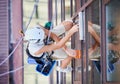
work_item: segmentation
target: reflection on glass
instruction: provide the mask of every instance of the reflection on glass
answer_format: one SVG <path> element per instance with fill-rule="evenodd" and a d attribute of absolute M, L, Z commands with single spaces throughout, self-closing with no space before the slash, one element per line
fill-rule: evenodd
<path fill-rule="evenodd" d="M 107 81 L 112 81 L 112 82 L 116 81 L 120 81 L 120 72 L 119 74 L 120 70 L 120 65 L 119 67 L 120 63 L 120 59 L 119 61 L 120 55 L 120 0 L 111 0 L 110 2 L 106 7 L 106 26 L 107 36 L 106 34 L 107 38 L 106 41 L 107 43 L 105 44 L 109 45 L 107 47 L 107 57 L 106 55 L 107 61 L 107 70 L 106 68 L 107 74 Z"/>

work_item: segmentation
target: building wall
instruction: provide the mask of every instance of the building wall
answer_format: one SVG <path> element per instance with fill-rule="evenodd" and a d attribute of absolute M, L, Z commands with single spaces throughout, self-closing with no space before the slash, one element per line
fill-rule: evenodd
<path fill-rule="evenodd" d="M 13 39 L 14 41 L 13 46 L 15 47 L 19 40 L 20 40 L 21 36 L 19 32 L 20 32 L 21 29 L 22 31 L 22 0 L 12 0 L 12 8 L 11 6 L 12 10 L 11 17 L 12 26 L 11 29 L 12 27 Z M 14 69 L 16 69 L 22 66 L 23 66 L 23 56 L 22 43 L 18 46 L 18 47 L 14 53 L 13 61 L 13 65 Z M 14 73 L 14 84 L 23 84 L 23 68 L 19 70 L 15 72 Z"/>
<path fill-rule="evenodd" d="M 8 0 L 0 0 L 0 64 L 8 55 Z M 8 61 L 8 59 L 5 63 L 0 66 L 0 74 L 7 72 L 9 70 Z M 0 79 L 0 84 L 10 84 L 8 83 L 9 77 L 9 75 L 3 75 L 5 76 L 1 76 Z"/>

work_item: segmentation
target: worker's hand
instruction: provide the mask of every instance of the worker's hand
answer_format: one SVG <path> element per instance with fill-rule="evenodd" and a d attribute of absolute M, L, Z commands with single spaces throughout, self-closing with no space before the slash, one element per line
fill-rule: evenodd
<path fill-rule="evenodd" d="M 25 36 L 23 31 L 21 30 L 20 29 L 19 33 L 21 36 Z"/>
<path fill-rule="evenodd" d="M 74 32 L 77 32 L 79 30 L 79 26 L 77 24 L 75 25 L 70 29 Z"/>

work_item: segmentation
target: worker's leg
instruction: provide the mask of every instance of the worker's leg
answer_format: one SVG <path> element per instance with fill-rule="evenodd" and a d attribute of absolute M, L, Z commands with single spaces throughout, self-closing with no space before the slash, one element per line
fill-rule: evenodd
<path fill-rule="evenodd" d="M 59 50 L 55 50 L 53 56 L 52 54 L 52 58 L 57 60 L 61 60 L 61 65 L 56 67 L 56 70 L 62 72 L 68 72 L 72 71 L 72 68 L 69 66 L 68 66 L 73 58 L 74 57 L 76 56 L 67 56 L 68 54 L 63 51 L 65 50 L 61 49 L 57 49 Z M 69 50 L 74 53 L 75 50 Z"/>
<path fill-rule="evenodd" d="M 72 67 L 67 65 L 71 64 L 70 63 L 72 59 L 72 57 L 68 56 L 68 57 L 61 61 L 61 65 L 56 67 L 56 70 L 62 72 L 71 72 L 72 71 Z"/>
<path fill-rule="evenodd" d="M 59 36 L 63 34 L 67 31 L 71 29 L 73 25 L 73 22 L 69 20 L 65 21 L 62 22 L 51 30 L 51 32 L 55 33 L 58 37 Z"/>
<path fill-rule="evenodd" d="M 76 50 L 69 49 L 65 49 L 68 50 L 66 54 L 69 55 L 61 61 L 61 66 L 59 66 L 61 67 L 57 66 L 56 70 L 62 72 L 71 72 L 72 70 L 73 69 L 69 66 L 68 66 L 73 58 L 79 57 L 76 59 L 80 58 L 81 54 L 82 53 L 76 53 Z M 79 52 L 81 51 L 79 50 L 78 50 Z M 79 56 L 78 57 L 78 55 L 79 55 Z"/>
<path fill-rule="evenodd" d="M 72 57 L 68 56 L 68 57 L 61 61 L 61 66 L 60 67 L 64 69 L 65 68 L 69 65 L 72 59 Z"/>

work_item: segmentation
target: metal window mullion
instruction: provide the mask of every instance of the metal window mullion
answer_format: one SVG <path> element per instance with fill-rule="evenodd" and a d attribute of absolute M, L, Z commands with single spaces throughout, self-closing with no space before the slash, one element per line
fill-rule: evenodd
<path fill-rule="evenodd" d="M 73 0 L 70 0 L 70 10 L 71 8 L 70 13 L 71 18 L 73 14 Z"/>
<path fill-rule="evenodd" d="M 52 21 L 53 17 L 53 9 L 52 4 L 53 6 L 53 0 L 48 0 L 48 21 Z M 56 80 L 52 78 L 54 77 L 53 74 L 54 74 L 53 71 L 49 77 L 49 84 L 54 84 L 54 80 Z"/>
<path fill-rule="evenodd" d="M 105 9 L 104 0 L 101 0 L 100 4 L 101 8 L 100 12 L 101 10 L 100 15 L 101 18 L 100 18 L 101 32 L 101 39 L 102 37 L 101 41 L 101 45 L 100 43 L 101 47 L 101 60 L 100 58 L 101 64 L 101 83 L 104 84 L 106 81 L 106 56 L 105 58 L 106 53 L 106 49 L 105 48 L 106 44 L 106 40 L 104 39 L 106 39 L 105 28 L 105 12 L 104 7 Z"/>
<path fill-rule="evenodd" d="M 64 19 L 65 21 L 65 0 L 61 0 L 61 23 Z M 61 71 L 60 76 L 60 80 L 61 78 L 60 84 L 66 84 L 66 73 L 62 73 Z"/>
<path fill-rule="evenodd" d="M 86 56 L 85 54 L 86 58 L 86 65 L 85 69 L 86 67 L 86 72 L 85 76 L 87 76 L 84 78 L 88 80 L 84 82 L 87 82 L 84 84 L 89 84 L 88 81 L 89 81 L 88 78 L 89 80 L 88 76 L 89 72 L 88 71 L 89 64 L 88 55 L 88 44 L 87 46 L 88 42 L 88 28 L 87 24 L 88 26 L 87 19 L 86 15 L 87 16 L 86 8 L 84 12 L 85 14 L 84 13 L 85 17 L 84 15 L 85 21 L 84 20 L 85 28 L 84 26 L 85 30 L 84 28 L 85 31 L 85 38 L 84 36 L 85 40 L 86 45 L 85 43 L 85 45 L 86 49 L 85 47 L 86 51 Z"/>
<path fill-rule="evenodd" d="M 52 2 L 53 4 L 53 0 L 48 0 L 48 21 L 52 21 L 53 15 L 53 9 L 52 4 L 53 6 Z"/>
<path fill-rule="evenodd" d="M 57 26 L 58 22 L 57 20 L 58 18 L 58 13 L 57 8 L 58 10 L 57 3 L 59 1 L 55 0 L 55 22 Z"/>
<path fill-rule="evenodd" d="M 65 20 L 65 0 L 61 0 L 61 21 Z"/>

